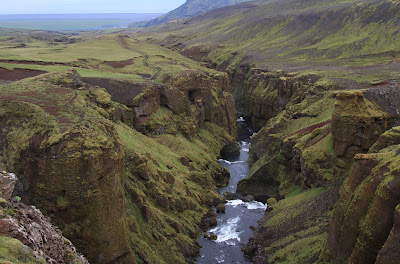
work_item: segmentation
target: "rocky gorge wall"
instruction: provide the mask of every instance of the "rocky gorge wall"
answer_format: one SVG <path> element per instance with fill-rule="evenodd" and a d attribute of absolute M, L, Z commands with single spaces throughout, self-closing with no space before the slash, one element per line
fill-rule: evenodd
<path fill-rule="evenodd" d="M 399 105 L 395 101 L 399 93 L 395 86 L 390 87 L 348 91 L 331 91 L 332 85 L 318 81 L 305 86 L 306 90 L 301 92 L 305 96 L 301 99 L 294 97 L 290 98 L 283 111 L 271 119 L 267 123 L 253 138 L 250 151 L 254 162 L 249 177 L 239 183 L 238 192 L 245 194 L 253 194 L 257 198 L 265 201 L 271 197 L 279 199 L 285 198 L 274 205 L 271 199 L 270 213 L 266 214 L 255 234 L 254 238 L 247 247 L 246 251 L 256 263 L 274 263 L 277 259 L 299 263 L 307 263 L 322 260 L 329 260 L 335 263 L 374 263 L 377 258 L 394 261 L 393 242 L 389 237 L 394 224 L 393 214 L 399 201 L 395 189 L 396 170 L 397 159 L 394 155 L 396 147 L 381 151 L 386 147 L 397 142 L 390 129 L 397 123 Z M 329 215 L 334 214 L 331 221 L 315 221 L 306 223 L 300 228 L 297 223 L 301 223 L 306 216 L 307 210 L 318 210 L 318 219 L 330 219 Z M 311 200 L 297 192 L 311 193 L 316 187 L 321 193 Z M 285 243 L 294 233 L 304 244 L 304 248 L 294 241 Z M 302 251 L 303 255 L 292 254 L 294 247 L 296 252 Z M 300 201 L 304 202 L 302 206 L 292 207 Z M 385 243 L 388 245 L 386 250 L 379 252 Z M 320 229 L 318 233 L 312 232 L 318 225 Z M 322 198 L 324 203 L 313 203 Z M 323 252 L 324 243 L 328 249 Z M 291 211 L 285 213 L 284 208 Z M 390 182 L 390 188 L 385 186 Z M 282 220 L 280 225 L 275 223 Z"/>
<path fill-rule="evenodd" d="M 18 201 L 20 198 L 12 196 L 17 179 L 15 174 L 2 171 L 0 173 L 0 260 L 9 263 L 60 263 L 85 264 L 89 263 L 82 255 L 76 252 L 76 249 L 69 240 L 62 236 L 62 232 L 50 223 L 50 219 L 44 216 L 39 210 L 32 206 L 28 206 Z"/>
<path fill-rule="evenodd" d="M 208 64 L 212 67 L 228 72 L 236 102 L 246 117 L 259 132 L 253 136 L 250 152 L 252 166 L 249 176 L 238 184 L 238 192 L 245 195 L 251 194 L 261 201 L 268 201 L 269 209 L 256 231 L 253 238 L 244 250 L 255 263 L 274 263 L 278 262 L 310 263 L 325 261 L 359 263 L 373 263 L 374 259 L 394 262 L 396 237 L 394 231 L 396 227 L 396 197 L 391 198 L 394 202 L 385 205 L 385 223 L 382 231 L 372 227 L 373 216 L 363 212 L 349 220 L 347 215 L 358 210 L 356 201 L 350 205 L 350 201 L 354 199 L 346 181 L 354 177 L 351 172 L 358 171 L 354 168 L 363 158 L 372 159 L 366 155 L 377 142 L 386 142 L 384 133 L 398 124 L 399 111 L 398 96 L 398 83 L 393 82 L 389 84 L 360 90 L 358 86 L 352 90 L 351 82 L 338 84 L 314 74 L 301 74 L 257 68 L 253 65 L 247 64 L 235 63 L 235 54 L 218 57 L 220 64 L 214 62 L 211 57 L 219 54 L 216 50 L 215 55 L 204 46 L 177 44 L 172 49 L 179 49 L 185 55 Z M 372 165 L 363 164 L 363 178 L 375 173 L 376 164 L 368 160 Z M 350 244 L 340 242 L 347 239 L 347 234 L 353 234 Z M 370 206 L 371 213 L 379 211 L 378 207 Z M 363 194 L 363 199 L 369 201 L 375 198 L 369 198 Z M 369 195 L 376 196 L 378 191 L 371 191 Z M 367 229 L 364 229 L 366 221 L 370 221 Z M 381 251 L 382 244 L 386 249 Z M 393 163 L 395 158 L 391 156 Z"/>
<path fill-rule="evenodd" d="M 156 113 L 161 106 L 167 108 L 176 116 L 182 115 L 193 119 L 193 127 L 187 128 L 185 133 L 197 133 L 205 122 L 211 122 L 219 125 L 227 129 L 232 136 L 236 136 L 235 107 L 235 103 L 231 91 L 227 75 L 223 74 L 191 73 L 192 74 L 169 76 L 165 76 L 162 84 L 147 82 L 134 82 L 113 80 L 96 78 L 84 78 L 85 82 L 103 87 L 110 93 L 112 100 L 125 105 L 133 110 L 134 114 L 134 127 L 139 130 L 143 129 L 158 130 L 155 127 L 151 128 L 145 124 L 151 114 Z M 182 132 L 185 128 L 181 127 Z"/>
<path fill-rule="evenodd" d="M 75 71 L 69 72 L 48 74 L 2 87 L 0 121 L 2 128 L 0 140 L 1 166 L 17 172 L 20 180 L 16 191 L 27 204 L 34 204 L 48 216 L 92 263 L 185 263 L 197 255 L 198 246 L 196 240 L 203 216 L 208 213 L 208 207 L 219 202 L 221 198 L 214 190 L 223 173 L 216 159 L 223 147 L 235 143 L 234 102 L 224 75 L 216 76 L 202 74 L 174 77 L 164 84 L 130 86 L 122 82 L 106 82 L 105 89 L 85 83 Z M 117 94 L 118 84 L 132 90 L 124 97 Z M 121 99 L 121 103 L 111 101 L 113 95 Z"/>

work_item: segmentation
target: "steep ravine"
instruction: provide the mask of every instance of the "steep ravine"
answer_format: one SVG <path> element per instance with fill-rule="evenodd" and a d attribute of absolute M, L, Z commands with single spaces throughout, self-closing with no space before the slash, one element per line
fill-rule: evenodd
<path fill-rule="evenodd" d="M 352 263 L 374 263 L 375 259 L 395 264 L 395 253 L 388 248 L 393 248 L 393 212 L 400 201 L 397 192 L 397 159 L 391 155 L 399 148 L 396 129 L 388 130 L 398 123 L 400 105 L 397 100 L 399 95 L 397 82 L 393 82 L 383 87 L 372 87 L 364 89 L 342 90 L 333 83 L 327 82 L 314 75 L 298 76 L 256 69 L 249 71 L 245 84 L 243 107 L 255 125 L 265 124 L 253 138 L 250 150 L 250 156 L 253 163 L 248 177 L 240 182 L 237 191 L 245 195 L 250 194 L 263 201 L 273 197 L 279 202 L 270 202 L 268 211 L 261 221 L 253 237 L 244 250 L 255 263 L 293 262 L 298 263 L 310 263 L 322 261 L 344 262 L 347 258 Z M 386 215 L 383 219 L 376 215 Z M 366 201 L 364 205 L 360 204 L 361 200 Z"/>
<path fill-rule="evenodd" d="M 225 203 L 222 213 L 220 207 L 222 205 L 217 206 L 217 225 L 209 230 L 201 237 L 199 242 L 201 246 L 200 255 L 196 263 L 200 264 L 217 263 L 252 263 L 244 255 L 241 249 L 248 241 L 253 232 L 251 228 L 257 225 L 257 221 L 263 216 L 266 207 L 263 203 L 255 201 L 253 197 L 247 197 L 236 195 L 236 187 L 237 183 L 248 175 L 250 168 L 247 162 L 251 137 L 253 133 L 252 129 L 245 121 L 242 116 L 238 112 L 238 123 L 241 128 L 239 131 L 238 142 L 240 146 L 240 156 L 228 160 L 220 159 L 219 161 L 222 167 L 227 168 L 230 173 L 230 179 L 227 187 L 222 187 L 219 191 L 221 195 L 226 195 L 229 200 Z"/>
<path fill-rule="evenodd" d="M 397 159 L 393 154 L 399 149 L 397 129 L 399 114 L 399 84 L 395 82 L 376 87 L 344 89 L 341 84 L 326 80 L 317 75 L 302 75 L 243 66 L 230 73 L 232 88 L 238 105 L 242 107 L 244 114 L 259 131 L 252 139 L 250 151 L 251 168 L 248 177 L 239 182 L 237 191 L 244 195 L 252 195 L 262 202 L 270 199 L 268 211 L 259 223 L 258 228 L 245 248 L 245 253 L 256 263 L 273 263 L 278 262 L 312 263 L 320 261 L 342 262 L 346 259 L 353 263 L 370 263 L 386 261 L 396 264 L 396 238 L 395 234 L 397 214 L 396 207 L 400 201 L 397 188 Z M 360 199 L 364 199 L 365 205 L 360 205 Z M 378 219 L 376 215 L 386 215 Z M 371 185 L 368 180 L 376 182 Z"/>
<path fill-rule="evenodd" d="M 221 168 L 216 160 L 222 149 L 229 152 L 229 146 L 235 146 L 236 128 L 234 102 L 226 75 L 200 72 L 165 78 L 165 84 L 124 82 L 100 80 L 98 84 L 105 87 L 94 86 L 85 81 L 74 71 L 42 75 L 3 86 L 0 98 L 0 123 L 2 127 L 0 141 L 0 166 L 19 175 L 20 181 L 16 193 L 28 204 L 33 204 L 42 210 L 92 263 L 186 263 L 198 255 L 197 234 L 202 218 L 207 212 L 208 208 L 221 202 L 221 198 L 214 189 L 225 181 Z M 125 103 L 117 88 L 132 92 L 127 94 L 130 99 Z"/>

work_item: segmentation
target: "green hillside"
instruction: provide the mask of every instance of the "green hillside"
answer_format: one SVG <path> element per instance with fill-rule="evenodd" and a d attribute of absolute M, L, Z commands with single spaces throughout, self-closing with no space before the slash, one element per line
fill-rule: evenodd
<path fill-rule="evenodd" d="M 320 1 L 271 0 L 267 1 L 257 1 L 212 11 L 177 24 L 162 24 L 151 35 L 161 44 L 178 49 L 187 56 L 211 62 L 223 69 L 232 69 L 241 64 L 253 64 L 257 66 L 292 71 L 315 71 L 333 78 L 342 78 L 360 81 L 377 82 L 389 78 L 395 78 L 399 77 L 397 66 L 399 59 L 400 46 L 398 45 L 400 36 L 399 31 L 400 3 L 396 1 L 369 0 L 365 1 L 354 0 L 340 1 Z"/>

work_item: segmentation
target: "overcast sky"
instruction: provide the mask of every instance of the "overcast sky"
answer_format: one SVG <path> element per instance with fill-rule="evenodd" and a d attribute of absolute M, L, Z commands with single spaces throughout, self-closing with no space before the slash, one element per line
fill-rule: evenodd
<path fill-rule="evenodd" d="M 5 0 L 0 9 L 0 14 L 54 14 L 77 13 L 165 13 L 174 9 L 186 2 L 186 0 Z"/>

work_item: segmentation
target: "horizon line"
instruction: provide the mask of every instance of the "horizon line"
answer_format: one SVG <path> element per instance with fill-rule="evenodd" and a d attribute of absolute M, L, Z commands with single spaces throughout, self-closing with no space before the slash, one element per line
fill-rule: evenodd
<path fill-rule="evenodd" d="M 0 13 L 0 15 L 66 15 L 77 14 L 75 15 L 82 14 L 121 14 L 165 14 L 166 12 L 127 12 L 122 13 L 116 12 L 109 12 L 105 13 L 101 12 L 92 13 L 86 12 L 88 13 L 16 13 L 8 14 Z"/>

